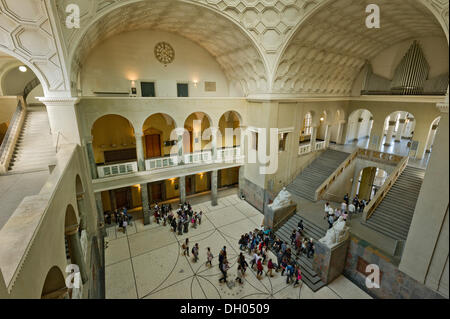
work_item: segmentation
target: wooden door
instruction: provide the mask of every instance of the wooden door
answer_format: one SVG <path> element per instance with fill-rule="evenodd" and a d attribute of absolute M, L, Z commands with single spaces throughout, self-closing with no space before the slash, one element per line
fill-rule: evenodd
<path fill-rule="evenodd" d="M 161 152 L 160 135 L 158 134 L 154 134 L 150 135 L 146 135 L 145 137 L 146 145 L 146 158 L 152 158 L 161 157 Z"/>
<path fill-rule="evenodd" d="M 128 204 L 128 190 L 126 189 L 122 190 L 117 190 L 115 191 L 116 203 L 118 209 L 120 209 L 124 207 L 124 206 L 129 207 Z"/>
<path fill-rule="evenodd" d="M 160 183 L 156 183 L 158 184 L 152 184 L 151 187 L 151 197 L 153 202 L 158 202 L 162 201 L 162 184 Z"/>

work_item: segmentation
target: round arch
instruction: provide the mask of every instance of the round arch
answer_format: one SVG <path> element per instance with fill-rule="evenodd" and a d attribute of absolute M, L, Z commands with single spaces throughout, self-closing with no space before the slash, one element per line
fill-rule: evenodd
<path fill-rule="evenodd" d="M 234 111 L 227 111 L 219 118 L 217 134 L 218 134 L 217 145 L 218 148 L 222 148 L 240 146 L 241 141 L 240 138 L 241 135 L 240 128 L 242 125 L 242 116 L 238 112 Z M 232 140 L 227 136 L 229 129 L 233 129 L 233 136 Z"/>
<path fill-rule="evenodd" d="M 373 114 L 369 110 L 361 108 L 363 109 L 358 109 L 351 112 L 348 118 L 347 125 L 347 131 L 345 141 L 346 143 L 357 142 L 362 139 L 369 137 L 371 133 L 373 124 Z"/>
<path fill-rule="evenodd" d="M 389 175 L 387 171 L 381 168 L 374 166 L 365 166 L 358 171 L 360 172 L 356 172 L 356 179 L 354 182 L 352 194 L 352 199 L 356 194 L 360 200 L 363 199 L 369 201 L 374 197 L 376 193 L 384 184 Z"/>
<path fill-rule="evenodd" d="M 439 117 L 435 118 L 430 126 L 429 131 L 426 142 L 425 152 L 427 153 L 431 153 L 432 151 L 433 145 L 437 132 L 441 118 L 441 116 L 437 116 Z"/>
<path fill-rule="evenodd" d="M 64 276 L 62 272 L 58 266 L 53 266 L 47 273 L 43 286 L 41 293 L 41 299 L 64 299 L 67 293 L 67 290 Z"/>
<path fill-rule="evenodd" d="M 176 121 L 169 115 L 165 113 L 155 113 L 147 117 L 142 125 L 142 135 L 145 158 L 155 158 L 175 154 L 176 149 L 171 142 L 174 139 L 176 139 L 176 135 L 175 131 L 178 127 Z"/>
<path fill-rule="evenodd" d="M 136 132 L 132 122 L 122 115 L 114 114 L 107 114 L 97 118 L 91 127 L 92 143 L 96 163 L 106 163 L 111 162 L 136 160 L 137 156 L 136 149 Z"/>
<path fill-rule="evenodd" d="M 304 17 L 300 19 L 287 38 L 275 60 L 271 85 L 276 92 L 292 92 L 292 87 L 289 83 L 301 81 L 302 85 L 294 92 L 305 93 L 340 94 L 346 95 L 350 93 L 354 82 L 366 61 L 371 59 L 390 46 L 412 38 L 435 36 L 445 36 L 448 44 L 448 25 L 442 17 L 448 14 L 448 5 L 439 12 L 427 0 L 393 1 L 382 0 L 377 2 L 385 11 L 400 12 L 400 16 L 396 14 L 394 19 L 414 21 L 414 27 L 406 25 L 399 27 L 394 20 L 390 23 L 385 16 L 384 26 L 375 38 L 365 26 L 364 20 L 360 17 L 365 15 L 366 2 L 362 0 L 351 1 L 353 8 L 347 11 L 348 1 L 344 0 L 326 0 L 304 12 Z M 294 79 L 286 77 L 290 69 L 298 70 Z M 330 23 L 340 22 L 340 30 L 329 28 Z M 356 32 L 355 25 L 360 25 L 361 32 Z M 303 68 L 309 64 L 310 68 Z"/>
<path fill-rule="evenodd" d="M 28 68 L 33 72 L 40 82 L 43 88 L 44 94 L 46 96 L 48 95 L 49 87 L 49 82 L 43 73 L 32 63 L 28 61 L 21 56 L 14 52 L 4 47 L 0 47 L 0 52 L 11 56 L 19 61 L 17 64 L 11 65 L 11 69 L 15 67 L 15 66 L 24 65 Z"/>
<path fill-rule="evenodd" d="M 175 1 L 157 0 L 136 0 L 130 3 L 118 2 L 98 12 L 92 11 L 92 8 L 83 8 L 87 11 L 82 18 L 85 26 L 75 32 L 69 52 L 69 59 L 71 66 L 71 80 L 76 82 L 81 65 L 91 49 L 107 37 L 127 31 L 131 31 L 144 28 L 158 28 L 163 31 L 173 32 L 185 37 L 199 44 L 214 56 L 225 72 L 230 82 L 230 86 L 241 85 L 245 95 L 251 91 L 264 92 L 269 88 L 268 63 L 263 51 L 248 30 L 219 10 L 207 5 L 191 1 L 179 0 Z M 177 18 L 177 25 L 170 25 L 172 16 Z M 60 5 L 60 15 L 65 15 Z M 117 23 L 118 19 L 123 19 L 124 23 Z M 215 28 L 204 28 L 213 24 Z"/>

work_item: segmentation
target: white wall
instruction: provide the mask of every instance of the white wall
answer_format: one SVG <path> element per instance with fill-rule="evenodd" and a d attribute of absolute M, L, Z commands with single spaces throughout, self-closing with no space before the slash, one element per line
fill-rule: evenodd
<path fill-rule="evenodd" d="M 229 97 L 228 81 L 221 68 L 213 56 L 200 46 L 189 40 L 172 33 L 150 30 L 140 30 L 120 34 L 109 39 L 94 48 L 84 63 L 81 74 L 82 94 L 86 96 L 93 96 L 95 91 L 114 92 L 129 92 L 131 85 L 131 80 L 136 80 L 136 86 L 138 90 L 138 96 L 141 96 L 139 80 L 148 81 L 155 81 L 156 97 L 177 97 L 176 82 L 189 82 L 189 97 Z M 165 66 L 156 59 L 154 53 L 155 44 L 162 41 L 167 42 L 174 48 L 175 58 L 173 62 Z M 216 82 L 216 92 L 204 92 L 204 81 Z M 194 80 L 198 81 L 197 89 L 194 86 Z M 238 90 L 233 89 L 236 95 Z"/>
<path fill-rule="evenodd" d="M 26 101 L 28 106 L 29 105 L 38 104 L 43 104 L 36 98 L 39 97 L 43 97 L 45 96 L 43 90 L 43 88 L 41 84 L 40 84 L 34 88 L 28 95 Z"/>

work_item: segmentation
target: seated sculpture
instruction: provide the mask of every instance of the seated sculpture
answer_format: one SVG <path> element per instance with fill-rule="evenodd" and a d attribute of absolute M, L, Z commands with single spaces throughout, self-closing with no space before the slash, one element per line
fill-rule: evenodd
<path fill-rule="evenodd" d="M 291 203 L 291 194 L 287 191 L 285 187 L 283 187 L 283 188 L 276 197 L 273 202 L 273 203 L 268 205 L 272 210 L 276 210 L 281 208 L 289 206 Z"/>
<path fill-rule="evenodd" d="M 333 227 L 328 230 L 325 236 L 319 240 L 321 243 L 325 244 L 329 247 L 332 247 L 346 240 L 348 236 L 349 232 L 349 228 L 344 220 L 342 216 L 340 216 L 338 220 L 333 224 Z"/>

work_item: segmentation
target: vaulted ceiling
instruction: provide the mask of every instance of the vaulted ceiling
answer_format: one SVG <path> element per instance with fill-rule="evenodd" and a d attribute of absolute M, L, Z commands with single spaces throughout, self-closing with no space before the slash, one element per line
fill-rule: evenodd
<path fill-rule="evenodd" d="M 430 11 L 416 0 L 378 0 L 374 1 L 358 0 L 335 0 L 324 6 L 304 22 L 293 37 L 281 58 L 274 80 L 273 91 L 287 93 L 349 95 L 354 82 L 366 60 L 370 60 L 389 47 L 406 40 L 421 37 L 446 37 L 441 27 Z M 381 29 L 370 29 L 366 27 L 365 20 L 367 15 L 364 10 L 369 3 L 379 4 Z"/>

